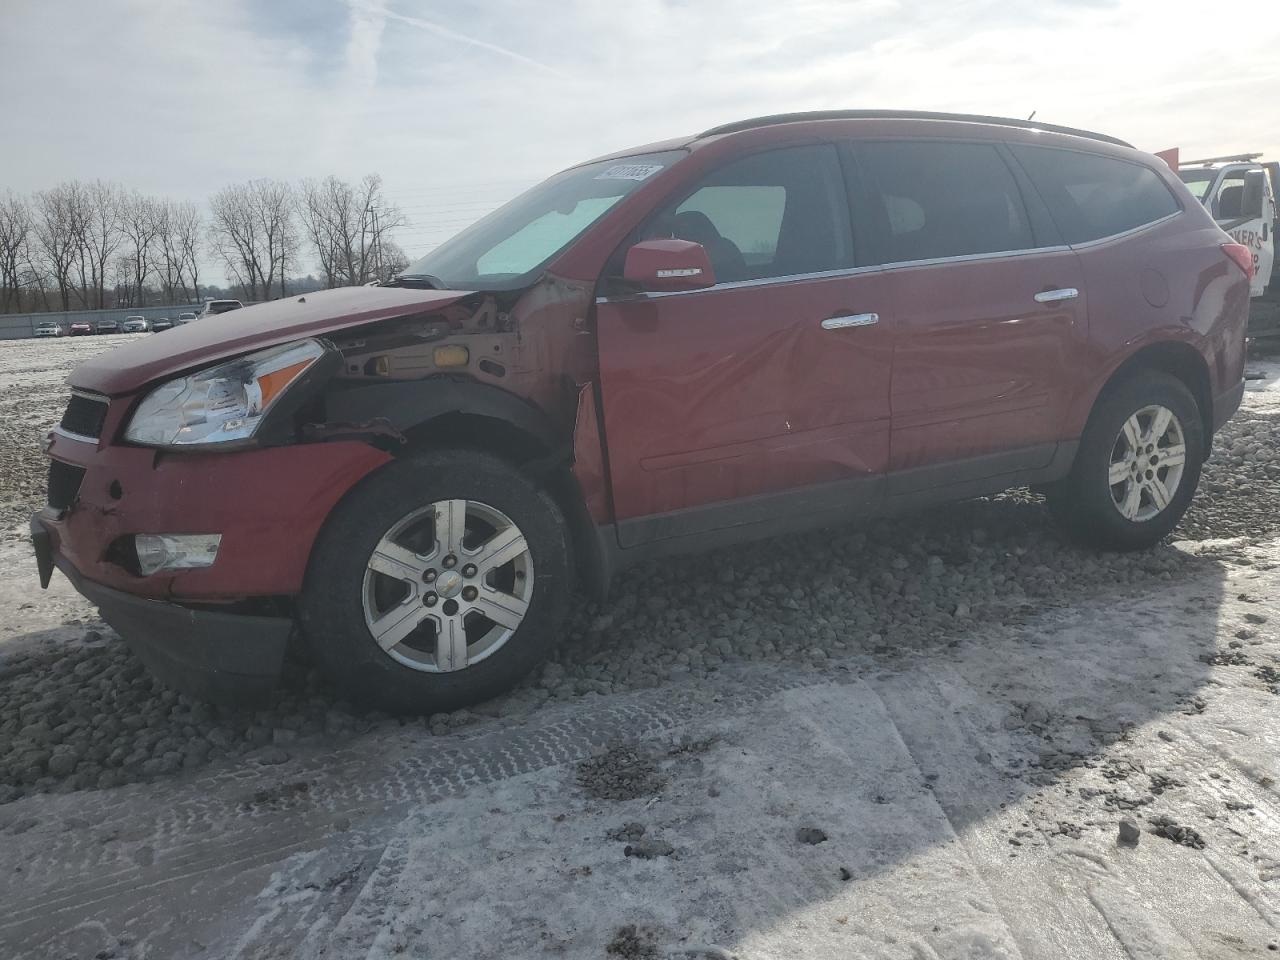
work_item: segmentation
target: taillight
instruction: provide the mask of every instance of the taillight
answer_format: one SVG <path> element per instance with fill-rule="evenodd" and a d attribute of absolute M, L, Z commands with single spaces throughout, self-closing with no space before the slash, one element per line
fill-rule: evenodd
<path fill-rule="evenodd" d="M 1252 280 L 1255 270 L 1253 255 L 1249 248 L 1241 244 L 1233 243 L 1221 243 L 1222 250 L 1245 274 L 1248 279 Z"/>

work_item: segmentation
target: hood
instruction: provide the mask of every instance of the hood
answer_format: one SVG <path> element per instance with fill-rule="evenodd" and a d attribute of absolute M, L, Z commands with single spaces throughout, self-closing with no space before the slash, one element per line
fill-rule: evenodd
<path fill-rule="evenodd" d="M 104 353 L 84 362 L 72 372 L 68 382 L 76 388 L 108 395 L 122 394 L 212 363 L 293 340 L 324 335 L 392 317 L 408 315 L 444 307 L 470 295 L 470 291 L 446 291 L 362 286 L 307 293 L 203 318 Z"/>

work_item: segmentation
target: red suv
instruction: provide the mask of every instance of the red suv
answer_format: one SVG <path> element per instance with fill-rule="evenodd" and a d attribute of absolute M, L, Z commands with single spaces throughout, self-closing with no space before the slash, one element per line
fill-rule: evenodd
<path fill-rule="evenodd" d="M 736 123 L 582 164 L 559 173 L 443 244 L 389 284 L 327 291 L 250 307 L 95 357 L 73 372 L 71 402 L 50 440 L 49 504 L 32 521 L 43 581 L 57 564 L 160 677 L 198 696 L 232 700 L 270 689 L 295 630 L 346 695 L 396 711 L 440 711 L 499 693 L 547 653 L 578 582 L 601 595 L 619 568 L 641 559 L 1037 484 L 1069 532 L 1105 549 L 1145 548 L 1170 533 L 1193 495 L 1214 432 L 1239 406 L 1251 262 L 1162 162 L 1106 135 L 995 118 L 865 111 L 780 116 Z"/>

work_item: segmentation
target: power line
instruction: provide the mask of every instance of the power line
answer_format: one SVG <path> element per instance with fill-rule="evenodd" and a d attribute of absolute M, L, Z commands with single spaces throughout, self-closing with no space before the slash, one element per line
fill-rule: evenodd
<path fill-rule="evenodd" d="M 522 178 L 520 179 L 463 183 L 434 186 L 417 186 L 402 190 L 383 190 L 388 195 L 397 194 L 402 195 L 418 193 L 450 193 L 462 191 L 473 191 L 494 188 L 506 188 L 512 186 L 526 186 L 540 181 L 535 178 Z"/>

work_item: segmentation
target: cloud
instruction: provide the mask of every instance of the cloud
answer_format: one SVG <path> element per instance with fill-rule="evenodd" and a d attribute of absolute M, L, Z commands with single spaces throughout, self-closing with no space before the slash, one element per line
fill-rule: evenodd
<path fill-rule="evenodd" d="M 511 0 L 175 0 L 81 0 L 69 16 L 66 4 L 9 0 L 0 50 L 6 101 L 0 184 L 27 192 L 70 177 L 115 179 L 138 189 L 199 201 L 227 183 L 254 177 L 356 176 L 377 170 L 414 223 L 402 236 L 410 253 L 423 249 L 530 183 L 578 160 L 750 116 L 807 109 L 894 107 L 999 114 L 1098 129 L 1155 150 L 1174 145 L 1203 155 L 1259 149 L 1280 156 L 1280 111 L 1266 108 L 1280 84 L 1280 20 L 1249 11 L 1223 31 L 1200 0 L 1166 0 L 1155 15 L 1148 0 L 711 0 L 558 1 L 554 6 Z"/>
<path fill-rule="evenodd" d="M 508 58 L 516 62 L 556 76 L 566 76 L 562 71 L 502 46 L 458 32 L 434 22 L 420 18 L 392 12 L 384 7 L 361 0 L 350 0 L 353 7 L 363 7 L 383 19 L 390 19 L 433 34 L 447 40 L 456 42 Z"/>
<path fill-rule="evenodd" d="M 350 32 L 345 52 L 344 89 L 355 96 L 367 96 L 371 94 L 377 81 L 378 54 L 388 13 L 380 6 L 357 0 L 347 0 L 350 18 Z"/>

